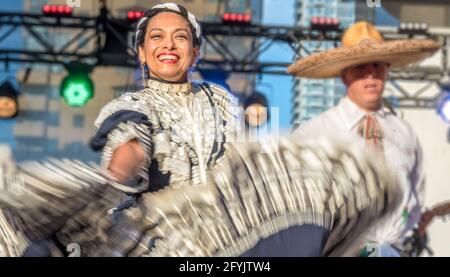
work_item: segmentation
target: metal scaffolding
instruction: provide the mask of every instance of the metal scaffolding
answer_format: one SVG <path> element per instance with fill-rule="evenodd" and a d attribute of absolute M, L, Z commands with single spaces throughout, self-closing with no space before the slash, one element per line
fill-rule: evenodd
<path fill-rule="evenodd" d="M 137 67 L 136 57 L 132 47 L 133 27 L 126 19 L 111 18 L 106 8 L 102 8 L 98 17 L 75 16 L 69 17 L 61 17 L 38 14 L 10 13 L 0 13 L 0 30 L 5 29 L 0 39 L 0 61 L 7 63 L 15 62 L 24 63 L 42 63 L 67 65 L 72 62 L 79 62 L 88 64 L 92 66 L 108 66 Z M 200 70 L 219 70 L 255 74 L 286 74 L 286 69 L 289 64 L 281 62 L 263 62 L 259 60 L 260 55 L 278 43 L 288 45 L 292 52 L 292 58 L 311 53 L 302 45 L 308 41 L 333 41 L 337 46 L 344 30 L 332 31 L 316 31 L 301 26 L 291 27 L 251 25 L 230 25 L 219 23 L 202 22 L 202 27 L 205 45 L 214 51 L 216 55 L 208 55 L 200 60 L 196 67 Z M 379 27 L 380 31 L 386 39 L 399 39 L 420 36 L 430 37 L 439 40 L 442 44 L 440 65 L 431 67 L 422 65 L 417 65 L 400 70 L 392 70 L 390 78 L 394 86 L 400 94 L 399 105 L 429 107 L 436 99 L 423 98 L 423 88 L 408 94 L 396 82 L 400 80 L 418 80 L 433 83 L 439 83 L 450 72 L 448 67 L 449 59 L 448 54 L 450 30 L 442 28 L 429 28 L 427 34 L 417 35 L 400 33 L 397 27 Z M 20 27 L 34 39 L 39 49 L 33 50 L 24 48 L 7 49 L 2 47 L 2 42 Z M 67 33 L 70 37 L 65 44 L 57 47 L 41 34 L 42 27 L 57 32 L 71 30 Z M 254 38 L 256 42 L 249 48 L 248 53 L 234 53 L 226 42 L 231 38 L 242 39 Z M 111 41 L 115 41 L 117 45 L 111 46 Z"/>

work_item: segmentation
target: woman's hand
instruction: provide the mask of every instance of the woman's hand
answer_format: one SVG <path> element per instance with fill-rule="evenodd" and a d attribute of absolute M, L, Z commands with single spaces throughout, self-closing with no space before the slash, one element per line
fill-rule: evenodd
<path fill-rule="evenodd" d="M 132 178 L 137 174 L 139 169 L 142 165 L 144 161 L 145 157 L 145 152 L 142 146 L 140 146 L 137 140 L 132 140 L 124 144 L 117 148 L 114 152 L 110 163 L 108 169 L 112 176 L 118 179 L 119 182 L 124 183 Z"/>

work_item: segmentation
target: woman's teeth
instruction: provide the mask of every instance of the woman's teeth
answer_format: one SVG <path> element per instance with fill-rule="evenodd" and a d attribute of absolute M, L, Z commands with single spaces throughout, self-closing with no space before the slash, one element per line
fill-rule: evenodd
<path fill-rule="evenodd" d="M 173 55 L 160 55 L 158 59 L 161 61 L 169 60 L 173 60 L 174 61 L 178 60 L 178 57 Z"/>

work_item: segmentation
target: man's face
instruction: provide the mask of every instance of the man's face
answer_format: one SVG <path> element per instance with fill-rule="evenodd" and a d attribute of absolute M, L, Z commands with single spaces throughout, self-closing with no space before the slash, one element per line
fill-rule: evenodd
<path fill-rule="evenodd" d="M 347 88 L 347 97 L 361 108 L 367 111 L 376 111 L 381 106 L 383 93 L 388 74 L 389 65 L 381 62 L 373 62 L 352 67 L 345 69 L 342 74 L 342 79 Z"/>

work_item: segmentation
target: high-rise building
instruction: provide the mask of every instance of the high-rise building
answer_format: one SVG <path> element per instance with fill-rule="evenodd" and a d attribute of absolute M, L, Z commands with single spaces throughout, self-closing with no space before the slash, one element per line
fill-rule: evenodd
<path fill-rule="evenodd" d="M 14 152 L 17 160 L 42 158 L 46 156 L 57 156 L 72 157 L 84 160 L 98 160 L 99 156 L 88 149 L 87 144 L 94 131 L 94 122 L 100 110 L 106 103 L 127 91 L 132 91 L 139 87 L 140 81 L 136 69 L 117 67 L 96 67 L 90 75 L 95 87 L 94 97 L 83 107 L 69 107 L 62 99 L 59 94 L 61 81 L 68 74 L 62 65 L 30 64 L 24 64 L 21 70 L 17 74 L 18 80 L 22 80 L 27 72 L 26 68 L 31 68 L 31 73 L 22 85 L 22 92 L 19 100 L 21 111 L 14 128 L 15 142 Z M 241 12 L 252 12 L 254 23 L 261 22 L 262 4 L 260 0 L 231 1 L 211 0 L 183 0 L 178 2 L 194 13 L 202 21 L 211 21 L 220 22 L 224 11 Z M 107 0 L 107 6 L 114 17 L 126 17 L 128 10 L 144 10 L 163 1 L 141 0 Z M 70 29 L 39 28 L 38 33 L 48 40 L 50 44 L 57 48 L 63 45 L 73 38 L 77 31 Z M 254 76 L 242 74 L 231 74 L 227 82 L 234 93 L 250 93 L 254 86 Z M 101 1 L 80 0 L 80 7 L 74 7 L 73 15 L 94 16 L 98 15 Z M 41 13 L 42 6 L 46 4 L 65 5 L 67 0 L 24 0 L 24 13 Z M 229 47 L 233 47 L 235 53 L 247 53 L 253 43 L 253 39 L 243 40 L 224 39 L 224 43 Z M 28 32 L 23 32 L 23 39 L 25 48 L 32 50 L 40 49 L 39 44 Z M 207 46 L 202 51 L 204 56 L 210 58 L 215 56 L 215 51 Z M 87 50 L 95 48 L 95 40 L 84 46 L 81 38 L 78 45 Z M 202 78 L 198 73 L 194 73 L 194 79 Z"/>
<path fill-rule="evenodd" d="M 310 119 L 328 109 L 336 105 L 339 100 L 345 93 L 345 88 L 339 79 L 314 80 L 312 79 L 295 79 L 293 85 L 293 110 L 293 115 L 292 122 L 297 124 Z M 313 17 L 320 17 L 337 18 L 340 22 L 341 27 L 346 28 L 354 22 L 361 19 L 373 21 L 374 9 L 370 9 L 366 6 L 362 7 L 360 1 L 350 0 L 297 0 L 296 5 L 296 20 L 298 26 L 309 26 Z M 303 44 L 308 51 L 303 51 L 302 55 L 307 55 L 319 51 L 338 46 L 340 44 L 329 41 L 308 41 Z"/>

